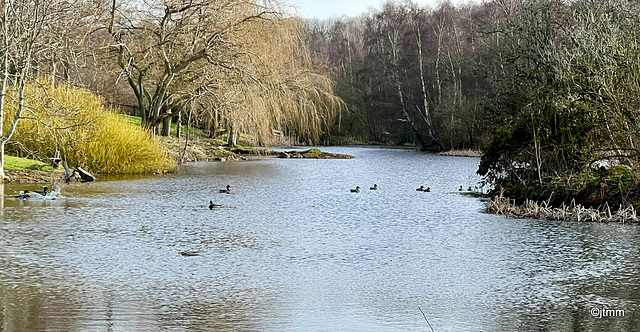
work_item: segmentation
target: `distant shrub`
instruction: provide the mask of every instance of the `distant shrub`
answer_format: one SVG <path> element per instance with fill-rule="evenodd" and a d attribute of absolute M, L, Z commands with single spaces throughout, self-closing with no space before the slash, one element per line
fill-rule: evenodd
<path fill-rule="evenodd" d="M 71 167 L 78 166 L 87 168 L 93 172 L 107 174 L 118 174 L 149 173 L 157 171 L 169 171 L 175 169 L 176 163 L 167 152 L 160 147 L 159 142 L 139 127 L 123 120 L 104 106 L 102 99 L 86 90 L 61 84 L 52 89 L 51 83 L 43 79 L 26 87 L 25 95 L 27 108 L 23 113 L 15 134 L 7 146 L 7 152 L 46 161 L 60 150 L 60 155 Z M 17 105 L 9 97 L 3 125 L 7 128 L 14 116 Z M 15 96 L 15 90 L 9 90 L 9 96 Z"/>

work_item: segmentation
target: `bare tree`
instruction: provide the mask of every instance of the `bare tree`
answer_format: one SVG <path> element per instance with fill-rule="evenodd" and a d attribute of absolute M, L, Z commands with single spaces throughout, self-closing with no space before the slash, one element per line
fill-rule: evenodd
<path fill-rule="evenodd" d="M 127 3 L 112 0 L 110 12 L 110 21 L 107 28 L 114 42 L 109 46 L 115 55 L 122 74 L 135 94 L 144 125 L 155 129 L 168 115 L 168 95 L 177 76 L 183 75 L 194 63 L 205 62 L 212 66 L 227 68 L 234 68 L 234 58 L 240 55 L 234 42 L 233 34 L 238 32 L 243 25 L 253 20 L 266 18 L 277 13 L 247 0 L 232 0 L 216 1 L 212 0 L 174 1 L 165 1 L 161 3 L 142 3 L 143 8 L 137 8 L 133 11 L 129 11 L 122 5 Z"/>
<path fill-rule="evenodd" d="M 68 1 L 56 0 L 35 0 L 31 1 L 15 0 L 2 0 L 0 23 L 1 38 L 0 83 L 0 179 L 5 179 L 4 166 L 4 155 L 6 143 L 10 141 L 24 113 L 29 107 L 25 101 L 25 88 L 29 80 L 36 74 L 32 69 L 32 64 L 40 57 L 47 47 L 44 41 L 48 30 L 53 32 L 59 13 L 69 6 Z M 8 128 L 4 128 L 4 119 L 11 112 L 13 116 Z"/>

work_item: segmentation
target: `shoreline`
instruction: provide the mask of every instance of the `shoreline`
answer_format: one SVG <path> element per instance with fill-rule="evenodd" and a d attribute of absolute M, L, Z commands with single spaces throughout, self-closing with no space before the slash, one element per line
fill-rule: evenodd
<path fill-rule="evenodd" d="M 238 146 L 230 150 L 226 146 L 218 144 L 215 139 L 197 137 L 189 141 L 189 146 L 185 149 L 184 142 L 173 137 L 165 137 L 161 141 L 162 145 L 171 156 L 180 164 L 192 162 L 220 162 L 249 160 L 248 156 L 268 156 L 276 158 L 287 158 L 286 154 L 292 151 L 276 151 L 264 148 Z M 58 171 L 43 171 L 24 169 L 19 170 L 13 169 L 5 169 L 6 178 L 3 183 L 49 183 L 64 182 L 64 172 Z M 477 157 L 479 152 L 474 150 L 452 150 L 447 152 L 437 153 L 444 156 L 471 157 Z M 381 146 L 389 148 L 408 149 L 420 149 L 415 146 L 405 146 L 372 144 L 347 144 L 338 146 Z M 352 159 L 352 156 L 322 152 L 322 159 Z M 306 149 L 299 152 L 308 152 L 312 147 L 300 146 L 282 146 L 277 149 Z M 295 153 L 289 157 L 300 158 L 300 154 Z M 311 156 L 304 156 L 304 158 L 314 158 Z"/>
<path fill-rule="evenodd" d="M 27 170 L 29 169 L 21 170 L 9 169 L 5 171 L 5 177 L 4 183 L 47 183 L 64 182 L 64 172 L 56 171 L 47 171 Z"/>
<path fill-rule="evenodd" d="M 630 205 L 625 207 L 621 205 L 618 209 L 612 210 L 611 206 L 606 202 L 597 208 L 588 208 L 574 202 L 575 200 L 567 205 L 563 203 L 560 207 L 554 207 L 550 206 L 548 201 L 541 203 L 529 200 L 521 205 L 516 204 L 514 200 L 504 197 L 504 191 L 489 200 L 485 209 L 486 213 L 505 216 L 510 218 L 527 219 L 542 219 L 554 221 L 568 221 L 587 222 L 610 223 L 640 223 L 640 220 L 634 207 Z"/>

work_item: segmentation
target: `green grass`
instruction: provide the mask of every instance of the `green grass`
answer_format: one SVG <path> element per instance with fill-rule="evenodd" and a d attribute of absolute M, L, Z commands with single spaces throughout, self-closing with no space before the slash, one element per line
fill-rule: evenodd
<path fill-rule="evenodd" d="M 48 171 L 52 171 L 55 169 L 51 165 L 35 160 L 24 158 L 16 157 L 5 155 L 5 169 L 18 170 L 31 170 Z"/>
<path fill-rule="evenodd" d="M 201 129 L 197 128 L 190 127 L 183 125 L 181 135 L 185 135 L 188 129 L 191 136 L 193 135 L 201 137 L 208 137 Z M 124 114 L 116 114 L 119 118 L 137 126 L 141 126 L 141 117 L 137 116 L 133 116 Z M 175 136 L 177 131 L 177 124 L 173 122 L 171 124 L 170 136 Z"/>

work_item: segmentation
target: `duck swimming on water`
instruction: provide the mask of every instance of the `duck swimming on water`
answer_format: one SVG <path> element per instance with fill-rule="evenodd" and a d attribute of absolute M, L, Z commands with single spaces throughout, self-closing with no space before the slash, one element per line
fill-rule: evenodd
<path fill-rule="evenodd" d="M 230 192 L 231 188 L 229 184 L 228 186 L 227 184 L 226 189 L 222 189 L 218 192 L 222 193 L 225 193 L 230 194 Z"/>
<path fill-rule="evenodd" d="M 37 191 L 33 192 L 43 196 L 46 196 L 49 191 L 48 187 L 45 186 L 43 189 L 43 191 Z"/>
<path fill-rule="evenodd" d="M 425 191 L 425 189 L 423 185 L 420 186 L 420 187 L 415 190 L 417 191 Z"/>
<path fill-rule="evenodd" d="M 222 206 L 223 205 L 215 204 L 211 201 L 209 203 L 209 209 L 213 210 L 215 208 L 221 208 Z"/>
<path fill-rule="evenodd" d="M 358 187 L 357 185 L 355 189 L 350 189 L 350 192 L 355 193 L 359 193 L 360 189 L 359 185 Z"/>
<path fill-rule="evenodd" d="M 371 188 L 370 186 L 370 190 L 377 190 L 378 189 L 378 185 L 376 184 L 374 184 Z"/>
<path fill-rule="evenodd" d="M 30 197 L 28 193 L 28 190 L 23 190 L 25 191 L 20 191 L 18 196 L 15 196 L 15 198 L 20 199 L 26 199 Z"/>

